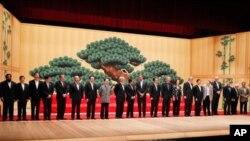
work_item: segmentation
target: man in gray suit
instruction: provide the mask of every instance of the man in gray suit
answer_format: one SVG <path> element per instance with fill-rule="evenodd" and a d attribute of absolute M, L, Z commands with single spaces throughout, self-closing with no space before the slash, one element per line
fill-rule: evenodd
<path fill-rule="evenodd" d="M 113 89 L 111 87 L 109 83 L 110 83 L 109 79 L 108 78 L 104 79 L 104 81 L 103 85 L 101 85 L 99 89 L 99 94 L 101 98 L 101 111 L 100 115 L 101 119 L 108 119 L 109 111 L 110 96 Z"/>
<path fill-rule="evenodd" d="M 246 86 L 246 82 L 242 82 L 242 86 L 239 90 L 240 98 L 240 113 L 243 114 L 247 114 L 247 108 L 248 98 L 250 95 L 249 90 Z"/>
<path fill-rule="evenodd" d="M 210 110 L 210 102 L 212 101 L 213 95 L 213 86 L 212 86 L 210 81 L 209 80 L 205 83 L 207 84 L 203 87 L 203 107 L 204 115 L 211 115 Z"/>

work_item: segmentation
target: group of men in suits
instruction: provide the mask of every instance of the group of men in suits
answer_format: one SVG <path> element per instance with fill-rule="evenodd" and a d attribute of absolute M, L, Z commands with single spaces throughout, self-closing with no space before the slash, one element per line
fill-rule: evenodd
<path fill-rule="evenodd" d="M 18 85 L 12 81 L 12 74 L 6 74 L 6 80 L 0 83 L 0 97 L 3 104 L 3 121 L 6 120 L 9 112 L 9 119 L 13 121 L 13 106 L 15 101 L 18 101 L 18 120 L 26 120 L 26 109 L 27 101 L 31 100 L 31 120 L 39 120 L 39 115 L 40 101 L 43 101 L 44 108 L 43 110 L 44 120 L 51 120 L 51 114 L 52 96 L 55 90 L 57 94 L 56 96 L 57 104 L 57 120 L 63 120 L 66 106 L 66 98 L 68 93 L 72 102 L 71 119 L 75 119 L 75 112 L 76 114 L 76 119 L 81 119 L 80 114 L 80 107 L 83 97 L 85 97 L 87 101 L 87 119 L 95 119 L 96 102 L 99 95 L 101 98 L 101 119 L 108 119 L 108 112 L 110 100 L 110 94 L 114 91 L 116 98 L 116 118 L 122 118 L 123 114 L 125 100 L 128 103 L 126 117 L 134 118 L 134 107 L 135 99 L 137 99 L 138 107 L 139 117 L 146 117 L 146 95 L 149 91 L 151 103 L 150 113 L 151 117 L 157 117 L 158 107 L 160 98 L 163 98 L 162 107 L 162 117 L 169 117 L 171 101 L 173 102 L 173 116 L 179 116 L 181 98 L 183 96 L 185 103 L 185 116 L 191 116 L 193 101 L 195 102 L 195 115 L 200 117 L 201 109 L 201 105 L 203 104 L 204 115 L 217 115 L 220 96 L 223 91 L 224 111 L 225 115 L 238 113 L 237 112 L 238 99 L 240 98 L 240 109 L 241 114 L 247 114 L 247 108 L 248 98 L 250 94 L 245 82 L 241 82 L 243 87 L 239 88 L 239 84 L 232 88 L 228 80 L 224 88 L 216 76 L 214 82 L 209 81 L 202 87 L 200 78 L 196 80 L 196 85 L 194 86 L 192 82 L 194 78 L 190 77 L 183 85 L 183 91 L 180 85 L 180 80 L 176 79 L 173 83 L 170 76 L 166 76 L 165 81 L 162 85 L 159 84 L 159 80 L 157 77 L 153 78 L 153 84 L 148 85 L 141 74 L 136 84 L 133 79 L 129 79 L 127 85 L 124 77 L 119 77 L 118 83 L 113 87 L 110 86 L 110 81 L 107 77 L 99 89 L 95 82 L 95 78 L 92 76 L 89 77 L 89 81 L 83 86 L 80 82 L 80 77 L 75 75 L 73 84 L 66 84 L 64 74 L 58 76 L 58 80 L 54 85 L 51 81 L 51 77 L 45 77 L 45 81 L 41 81 L 39 73 L 34 73 L 34 79 L 27 84 L 26 85 L 24 76 L 20 76 Z M 210 107 L 212 107 L 212 114 L 210 111 Z"/>

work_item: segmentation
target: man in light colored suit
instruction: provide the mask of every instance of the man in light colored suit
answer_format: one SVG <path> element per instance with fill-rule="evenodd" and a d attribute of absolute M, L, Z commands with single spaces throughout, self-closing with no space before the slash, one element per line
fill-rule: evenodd
<path fill-rule="evenodd" d="M 210 81 L 209 80 L 205 83 L 207 84 L 203 87 L 203 107 L 204 115 L 211 115 L 210 110 L 210 102 L 212 101 L 213 95 L 213 86 L 212 86 Z"/>
<path fill-rule="evenodd" d="M 249 89 L 246 87 L 246 82 L 242 82 L 242 86 L 239 90 L 240 98 L 240 113 L 243 114 L 247 114 L 247 107 L 248 99 L 250 95 Z"/>
<path fill-rule="evenodd" d="M 103 85 L 100 86 L 99 90 L 99 94 L 101 98 L 101 111 L 100 115 L 101 119 L 108 119 L 109 111 L 110 96 L 113 89 L 113 87 L 112 89 L 110 85 L 110 81 L 107 77 L 106 79 L 105 77 Z"/>

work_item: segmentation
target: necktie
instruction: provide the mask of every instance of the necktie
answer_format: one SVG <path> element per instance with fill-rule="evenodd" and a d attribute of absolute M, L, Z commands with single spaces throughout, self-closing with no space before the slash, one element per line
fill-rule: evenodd
<path fill-rule="evenodd" d="M 157 88 L 157 85 L 155 85 L 156 92 L 157 90 L 158 92 Z"/>
<path fill-rule="evenodd" d="M 169 84 L 167 84 L 167 88 L 169 91 Z"/>

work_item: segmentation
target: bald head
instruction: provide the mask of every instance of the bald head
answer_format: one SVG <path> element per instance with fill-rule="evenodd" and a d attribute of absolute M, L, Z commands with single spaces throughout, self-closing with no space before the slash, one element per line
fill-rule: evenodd
<path fill-rule="evenodd" d="M 192 82 L 193 81 L 193 77 L 191 75 L 188 79 L 189 82 Z"/>
<path fill-rule="evenodd" d="M 170 83 L 171 79 L 171 77 L 170 76 L 166 76 L 166 80 L 165 78 L 166 83 Z"/>
<path fill-rule="evenodd" d="M 219 77 L 217 76 L 215 76 L 215 81 L 218 82 L 219 81 Z"/>

